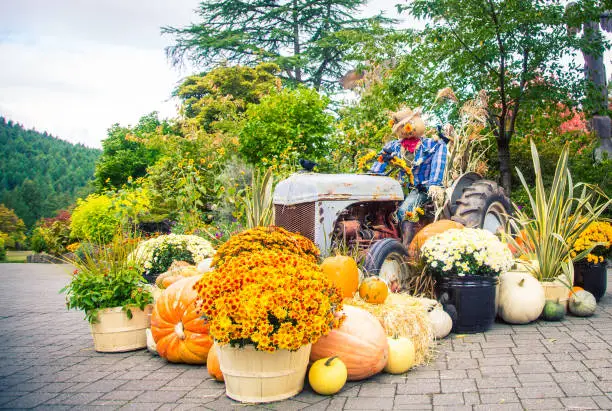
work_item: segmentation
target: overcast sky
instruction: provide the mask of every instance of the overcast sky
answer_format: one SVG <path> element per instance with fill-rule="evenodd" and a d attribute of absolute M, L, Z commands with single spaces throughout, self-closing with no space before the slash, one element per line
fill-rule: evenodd
<path fill-rule="evenodd" d="M 180 79 L 191 73 L 171 67 L 165 56 L 164 48 L 172 43 L 171 37 L 160 35 L 160 26 L 185 26 L 197 20 L 194 11 L 200 0 L 0 0 L 0 115 L 22 124 L 26 127 L 48 132 L 63 139 L 93 147 L 101 147 L 100 143 L 106 136 L 106 130 L 114 123 L 125 125 L 135 124 L 141 116 L 157 110 L 163 118 L 176 116 L 176 102 L 170 99 L 170 94 Z M 402 0 L 371 1 L 372 13 L 385 8 L 388 16 L 395 17 L 394 5 Z"/>

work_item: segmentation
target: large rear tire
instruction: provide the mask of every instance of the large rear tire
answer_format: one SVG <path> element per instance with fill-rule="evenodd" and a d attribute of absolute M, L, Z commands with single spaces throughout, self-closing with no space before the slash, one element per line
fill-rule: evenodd
<path fill-rule="evenodd" d="M 399 240 L 392 238 L 387 238 L 376 242 L 368 251 L 363 268 L 368 276 L 377 276 L 386 281 L 392 291 L 398 291 L 401 286 L 409 276 L 408 261 L 408 252 L 405 246 Z"/>
<path fill-rule="evenodd" d="M 495 234 L 500 228 L 504 229 L 511 213 L 511 203 L 509 199 L 506 195 L 503 188 L 493 181 L 485 180 L 481 180 L 474 183 L 465 189 L 462 195 L 457 201 L 457 206 L 454 214 L 451 219 L 464 225 L 465 227 L 485 229 Z"/>

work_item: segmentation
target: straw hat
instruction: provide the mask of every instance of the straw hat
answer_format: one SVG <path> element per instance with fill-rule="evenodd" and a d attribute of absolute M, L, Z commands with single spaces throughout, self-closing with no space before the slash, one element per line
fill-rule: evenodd
<path fill-rule="evenodd" d="M 407 137 L 422 137 L 425 131 L 425 125 L 421 117 L 420 109 L 412 110 L 410 108 L 406 108 L 399 111 L 391 113 L 390 118 L 391 116 L 392 129 L 393 133 L 400 137 L 406 138 Z"/>

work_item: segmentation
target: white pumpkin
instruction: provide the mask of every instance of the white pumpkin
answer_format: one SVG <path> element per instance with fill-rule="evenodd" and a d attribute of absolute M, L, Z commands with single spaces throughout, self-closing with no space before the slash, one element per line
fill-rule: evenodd
<path fill-rule="evenodd" d="M 146 332 L 147 348 L 150 353 L 155 355 L 159 355 L 158 354 L 155 341 L 152 335 L 151 329 L 147 327 Z"/>
<path fill-rule="evenodd" d="M 585 290 L 581 290 L 571 294 L 569 305 L 569 309 L 572 314 L 576 316 L 587 317 L 593 315 L 596 309 L 596 300 L 594 296 L 589 292 Z"/>
<path fill-rule="evenodd" d="M 207 258 L 203 260 L 197 265 L 197 271 L 201 273 L 205 273 L 211 271 L 212 271 L 211 265 L 212 261 L 212 258 Z"/>
<path fill-rule="evenodd" d="M 453 325 L 452 320 L 448 313 L 443 310 L 440 304 L 436 304 L 433 308 L 428 314 L 433 330 L 435 339 L 442 339 L 446 337 L 451 331 Z"/>
<path fill-rule="evenodd" d="M 545 302 L 545 295 L 544 290 L 539 281 L 528 272 L 524 271 L 512 271 L 504 273 L 500 276 L 499 309 L 498 315 L 506 322 L 514 324 L 525 324 L 535 320 L 541 315 Z"/>

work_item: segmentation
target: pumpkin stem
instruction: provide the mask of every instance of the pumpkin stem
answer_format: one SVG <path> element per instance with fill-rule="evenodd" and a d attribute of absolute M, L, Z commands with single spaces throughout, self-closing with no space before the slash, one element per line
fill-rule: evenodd
<path fill-rule="evenodd" d="M 336 355 L 331 357 L 323 364 L 326 366 L 330 366 L 332 361 L 337 358 L 339 357 Z"/>
<path fill-rule="evenodd" d="M 518 284 L 518 286 L 522 287 L 524 285 L 525 279 L 526 278 L 522 278 Z"/>
<path fill-rule="evenodd" d="M 179 338 L 179 339 L 184 340 L 186 337 L 184 331 L 184 327 L 182 322 L 180 321 L 175 325 L 174 330 L 175 332 Z"/>

